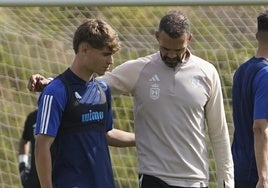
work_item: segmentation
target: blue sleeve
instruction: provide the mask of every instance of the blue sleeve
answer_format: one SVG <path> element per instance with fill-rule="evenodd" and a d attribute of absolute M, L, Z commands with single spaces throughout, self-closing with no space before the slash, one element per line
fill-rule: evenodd
<path fill-rule="evenodd" d="M 253 92 L 255 92 L 254 107 L 254 120 L 257 119 L 268 119 L 268 78 L 268 67 L 265 67 L 259 71 L 253 83 Z"/>
<path fill-rule="evenodd" d="M 111 100 L 112 100 L 111 96 L 111 92 L 109 87 L 105 82 L 101 81 L 100 80 L 100 84 L 103 89 L 104 89 L 106 96 L 108 107 L 108 113 L 106 130 L 107 132 L 113 129 L 114 128 L 113 121 L 112 105 Z"/>
<path fill-rule="evenodd" d="M 47 86 L 41 94 L 38 100 L 38 112 L 36 126 L 36 134 L 42 134 L 49 135 L 55 137 L 57 134 L 61 121 L 62 115 L 66 105 L 67 101 L 67 95 L 66 91 L 65 86 L 60 79 L 55 79 Z"/>

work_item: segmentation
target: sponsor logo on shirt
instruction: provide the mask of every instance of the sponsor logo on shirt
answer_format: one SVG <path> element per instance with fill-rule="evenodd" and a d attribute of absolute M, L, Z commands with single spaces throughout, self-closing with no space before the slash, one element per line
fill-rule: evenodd
<path fill-rule="evenodd" d="M 160 93 L 160 89 L 158 83 L 159 81 L 160 83 L 160 80 L 157 74 L 156 74 L 148 80 L 150 81 L 148 82 L 151 82 L 150 94 L 150 98 L 154 100 L 160 99 L 159 98 Z"/>
<path fill-rule="evenodd" d="M 148 80 L 151 82 L 159 82 L 160 80 L 158 76 L 158 75 L 155 74 L 155 75 Z"/>
<path fill-rule="evenodd" d="M 95 111 L 89 110 L 89 113 L 82 114 L 82 120 L 83 124 L 85 122 L 98 121 L 102 121 L 104 118 L 104 112 L 102 111 Z"/>

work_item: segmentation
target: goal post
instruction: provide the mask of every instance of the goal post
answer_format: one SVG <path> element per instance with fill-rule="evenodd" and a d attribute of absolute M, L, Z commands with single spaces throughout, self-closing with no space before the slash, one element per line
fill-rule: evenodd
<path fill-rule="evenodd" d="M 114 57 L 115 62 L 114 67 L 128 60 L 138 58 L 154 52 L 158 49 L 157 42 L 154 35 L 161 17 L 168 11 L 172 9 L 179 9 L 187 15 L 191 23 L 191 30 L 194 39 L 189 44 L 192 53 L 214 64 L 220 74 L 226 114 L 230 132 L 230 139 L 232 139 L 232 127 L 231 90 L 233 73 L 240 64 L 255 54 L 257 44 L 255 39 L 256 27 L 256 18 L 259 13 L 268 9 L 268 2 L 259 0 L 245 1 L 232 0 L 218 1 L 201 0 L 193 1 L 151 0 L 103 1 L 48 0 L 44 1 L 34 0 L 0 0 L 0 96 L 0 188 L 8 188 L 21 187 L 18 169 L 18 142 L 21 136 L 24 121 L 28 113 L 36 108 L 39 93 L 29 92 L 26 88 L 30 75 L 37 73 L 53 77 L 62 72 L 70 65 L 74 57 L 74 53 L 72 49 L 72 37 L 75 30 L 86 18 L 101 17 L 109 23 L 118 31 L 121 42 L 122 48 Z M 115 179 L 117 188 L 138 188 L 136 148 L 120 148 L 110 147 Z M 133 105 L 132 96 L 113 96 L 114 123 L 116 128 L 129 131 L 134 131 L 133 116 Z M 210 188 L 216 188 L 215 180 L 216 176 L 214 159 L 210 148 L 211 163 L 210 168 Z"/>
<path fill-rule="evenodd" d="M 253 5 L 267 4 L 267 0 L 202 0 L 204 1 L 198 0 L 165 0 L 167 1 L 159 0 L 138 0 L 140 1 L 134 0 L 81 0 L 77 1 L 73 0 L 45 0 L 47 1 L 41 0 L 0 0 L 0 5 L 5 6 L 93 6 L 91 5 L 98 6 L 144 6 L 148 5 L 150 6 L 154 5 L 159 6 L 172 6 L 170 5 L 179 6 L 177 5 L 183 6 L 187 5 L 191 6 L 195 5 L 199 6 L 204 5 Z"/>

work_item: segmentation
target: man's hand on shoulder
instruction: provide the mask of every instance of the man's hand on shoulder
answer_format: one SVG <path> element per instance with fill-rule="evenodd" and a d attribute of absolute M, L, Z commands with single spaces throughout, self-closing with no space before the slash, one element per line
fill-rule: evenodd
<path fill-rule="evenodd" d="M 38 74 L 33 74 L 29 79 L 27 87 L 30 91 L 35 92 L 41 92 L 52 79 L 53 78 L 46 78 L 42 75 Z"/>

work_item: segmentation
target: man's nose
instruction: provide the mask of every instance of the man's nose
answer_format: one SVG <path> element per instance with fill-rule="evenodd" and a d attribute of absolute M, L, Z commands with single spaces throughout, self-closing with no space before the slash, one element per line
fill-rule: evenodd
<path fill-rule="evenodd" d="M 114 63 L 113 56 L 109 56 L 107 60 L 108 65 L 109 64 L 113 64 Z"/>

